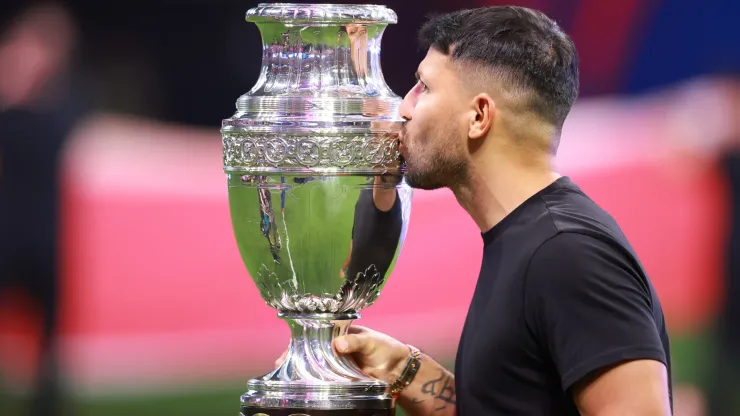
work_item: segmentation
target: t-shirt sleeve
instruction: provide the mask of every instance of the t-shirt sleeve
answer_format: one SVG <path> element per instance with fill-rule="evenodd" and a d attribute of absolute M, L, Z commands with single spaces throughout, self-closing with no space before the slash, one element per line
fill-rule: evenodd
<path fill-rule="evenodd" d="M 651 359 L 666 363 L 666 355 L 653 314 L 651 290 L 645 277 L 639 272 L 627 253 L 620 250 L 617 246 L 587 235 L 562 232 L 541 245 L 532 258 L 527 271 L 525 299 L 527 303 L 527 322 L 541 346 L 547 350 L 560 375 L 563 390 L 567 391 L 578 381 L 593 371 L 622 362 L 637 359 Z"/>

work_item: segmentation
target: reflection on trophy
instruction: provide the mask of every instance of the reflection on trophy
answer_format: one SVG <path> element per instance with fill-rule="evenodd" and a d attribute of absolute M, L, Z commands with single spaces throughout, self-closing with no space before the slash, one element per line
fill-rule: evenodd
<path fill-rule="evenodd" d="M 411 190 L 403 180 L 403 165 L 396 138 L 403 122 L 396 112 L 402 100 L 387 87 L 380 66 L 380 42 L 386 26 L 397 21 L 395 12 L 383 6 L 361 5 L 261 4 L 247 12 L 247 21 L 257 24 L 263 39 L 262 71 L 253 89 L 238 99 L 236 115 L 222 122 L 223 155 L 232 223 L 241 256 L 263 299 L 290 326 L 291 336 L 287 358 L 278 369 L 248 382 L 248 390 L 242 397 L 242 415 L 395 415 L 395 400 L 387 393 L 388 384 L 362 373 L 352 361 L 334 351 L 331 340 L 345 333 L 360 311 L 376 301 L 402 247 L 410 212 Z"/>

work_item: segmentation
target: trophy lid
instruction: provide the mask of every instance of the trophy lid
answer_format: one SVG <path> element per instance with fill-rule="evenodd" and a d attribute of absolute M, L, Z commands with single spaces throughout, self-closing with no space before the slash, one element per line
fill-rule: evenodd
<path fill-rule="evenodd" d="M 262 3 L 247 12 L 247 21 L 257 23 L 262 39 L 262 69 L 253 89 L 237 98 L 235 115 L 222 121 L 225 170 L 231 172 L 307 172 L 327 174 L 398 174 L 403 169 L 396 136 L 404 123 L 398 112 L 402 99 L 390 89 L 383 76 L 380 60 L 381 40 L 386 26 L 397 21 L 396 12 L 382 5 L 294 4 L 289 3 Z"/>
<path fill-rule="evenodd" d="M 246 21 L 251 22 L 280 22 L 285 24 L 298 23 L 309 21 L 313 23 L 354 23 L 369 22 L 393 24 L 397 23 L 397 15 L 393 10 L 381 5 L 362 4 L 358 5 L 350 4 L 308 4 L 286 3 L 261 3 L 256 7 L 251 9 L 247 12 Z"/>
<path fill-rule="evenodd" d="M 259 78 L 251 90 L 237 99 L 235 116 L 222 122 L 224 129 L 246 129 L 268 131 L 293 132 L 326 128 L 365 133 L 371 124 L 374 129 L 397 131 L 402 121 L 397 112 L 402 99 L 390 89 L 383 76 L 380 63 L 380 42 L 386 25 L 397 21 L 396 13 L 384 5 L 261 3 L 247 12 L 247 22 L 259 23 L 263 44 L 262 68 Z"/>

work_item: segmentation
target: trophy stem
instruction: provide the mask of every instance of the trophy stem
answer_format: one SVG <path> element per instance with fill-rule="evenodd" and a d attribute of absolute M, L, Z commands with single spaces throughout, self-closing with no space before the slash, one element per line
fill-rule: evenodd
<path fill-rule="evenodd" d="M 347 332 L 352 322 L 360 317 L 358 313 L 336 314 L 291 315 L 282 313 L 278 315 L 287 322 L 291 331 L 291 341 L 285 360 L 278 368 L 262 377 L 248 381 L 249 391 L 242 396 L 242 414 L 246 416 L 259 415 L 308 414 L 341 416 L 345 415 L 390 416 L 395 414 L 395 399 L 387 393 L 388 384 L 363 373 L 352 360 L 337 353 L 333 347 L 333 340 Z"/>
<path fill-rule="evenodd" d="M 339 355 L 333 347 L 333 341 L 338 337 L 346 334 L 353 321 L 359 317 L 359 313 L 338 315 L 330 314 L 319 314 L 308 317 L 304 316 L 281 316 L 289 325 L 291 332 L 291 340 L 287 357 L 285 362 L 281 368 L 287 371 L 293 371 L 303 380 L 338 382 L 339 383 L 365 381 L 375 384 L 379 382 L 360 371 L 354 362 L 346 356 Z"/>

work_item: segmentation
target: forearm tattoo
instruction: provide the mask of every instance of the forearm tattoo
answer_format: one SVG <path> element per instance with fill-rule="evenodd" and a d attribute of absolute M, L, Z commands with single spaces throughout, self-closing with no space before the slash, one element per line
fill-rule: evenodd
<path fill-rule="evenodd" d="M 429 380 L 422 385 L 422 393 L 427 396 L 432 400 L 438 399 L 440 401 L 434 403 L 436 412 L 446 409 L 448 405 L 456 406 L 456 396 L 455 392 L 454 379 L 445 372 L 447 371 L 441 370 L 439 378 Z M 428 399 L 425 398 L 421 399 L 414 399 L 412 403 L 419 404 L 424 402 Z"/>

